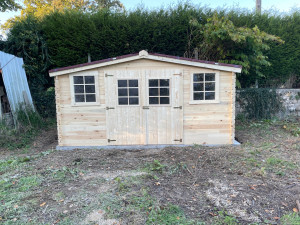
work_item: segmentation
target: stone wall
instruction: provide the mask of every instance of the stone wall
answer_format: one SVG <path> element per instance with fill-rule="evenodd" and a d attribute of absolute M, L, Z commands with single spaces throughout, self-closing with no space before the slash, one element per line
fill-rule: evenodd
<path fill-rule="evenodd" d="M 300 118 L 300 89 L 277 89 L 276 91 L 277 93 L 280 97 L 282 101 L 283 106 L 283 110 L 280 112 L 279 112 L 277 116 L 281 118 L 283 118 L 291 116 L 299 116 Z M 239 101 L 236 101 L 236 115 L 242 113 L 242 110 L 240 106 Z M 239 91 L 237 91 L 237 99 L 239 96 Z"/>

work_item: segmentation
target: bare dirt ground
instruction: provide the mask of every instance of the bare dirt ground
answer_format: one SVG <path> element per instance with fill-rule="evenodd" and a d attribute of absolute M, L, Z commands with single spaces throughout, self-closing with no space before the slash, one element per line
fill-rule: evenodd
<path fill-rule="evenodd" d="M 41 133 L 30 149 L 10 151 L 1 148 L 0 165 L 1 182 L 0 187 L 0 222 L 7 224 L 130 224 L 300 224 L 299 216 L 291 213 L 299 210 L 295 200 L 300 200 L 300 138 L 292 134 L 285 123 L 261 122 L 257 123 L 237 124 L 236 135 L 242 145 L 236 146 L 205 147 L 196 145 L 184 148 L 168 147 L 163 149 L 107 150 L 93 150 L 55 151 L 56 141 L 56 133 L 54 128 Z"/>

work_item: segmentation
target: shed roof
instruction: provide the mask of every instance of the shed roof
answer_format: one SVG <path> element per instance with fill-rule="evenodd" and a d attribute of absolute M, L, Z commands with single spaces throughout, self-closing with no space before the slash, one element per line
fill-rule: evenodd
<path fill-rule="evenodd" d="M 60 68 L 50 70 L 49 73 L 51 77 L 77 72 L 85 70 L 97 68 L 126 62 L 141 59 L 148 59 L 156 61 L 167 62 L 172 63 L 192 66 L 212 69 L 235 72 L 240 73 L 242 69 L 242 65 L 227 64 L 223 63 L 219 63 L 211 61 L 207 61 L 188 58 L 181 57 L 162 54 L 154 53 L 149 53 L 143 50 L 138 53 L 125 55 L 107 59 L 95 61 L 87 63 L 81 64 Z"/>

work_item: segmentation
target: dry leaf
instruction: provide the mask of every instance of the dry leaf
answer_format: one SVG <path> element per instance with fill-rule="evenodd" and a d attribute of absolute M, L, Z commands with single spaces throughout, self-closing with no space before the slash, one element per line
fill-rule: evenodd
<path fill-rule="evenodd" d="M 294 213 L 295 212 L 298 212 L 298 209 L 297 208 L 293 208 Z"/>
<path fill-rule="evenodd" d="M 181 218 L 179 217 L 175 218 L 178 220 Z"/>
<path fill-rule="evenodd" d="M 18 205 L 14 205 L 14 208 L 18 208 Z"/>
<path fill-rule="evenodd" d="M 61 199 L 60 202 L 63 202 L 64 200 L 65 199 Z"/>
<path fill-rule="evenodd" d="M 212 216 L 216 216 L 218 215 L 212 212 L 208 213 Z"/>
<path fill-rule="evenodd" d="M 47 203 L 45 202 L 44 202 L 40 204 L 40 207 L 42 207 Z"/>
<path fill-rule="evenodd" d="M 286 207 L 288 207 L 288 205 L 286 203 L 282 202 L 281 203 L 282 205 Z"/>
<path fill-rule="evenodd" d="M 160 182 L 155 182 L 155 185 L 159 186 L 160 184 Z"/>
<path fill-rule="evenodd" d="M 281 218 L 279 217 L 273 217 L 273 219 L 278 220 Z"/>

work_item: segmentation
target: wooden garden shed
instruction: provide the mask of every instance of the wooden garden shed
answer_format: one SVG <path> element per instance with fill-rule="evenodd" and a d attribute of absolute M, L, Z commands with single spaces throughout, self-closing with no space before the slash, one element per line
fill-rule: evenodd
<path fill-rule="evenodd" d="M 108 146 L 113 145 L 177 145 L 206 144 L 210 145 L 221 144 L 233 144 L 235 135 L 235 96 L 236 74 L 241 72 L 242 66 L 204 61 L 152 53 L 143 50 L 138 53 L 62 68 L 54 69 L 49 71 L 51 77 L 55 78 L 55 87 L 57 111 L 57 120 L 59 148 L 68 147 Z"/>

